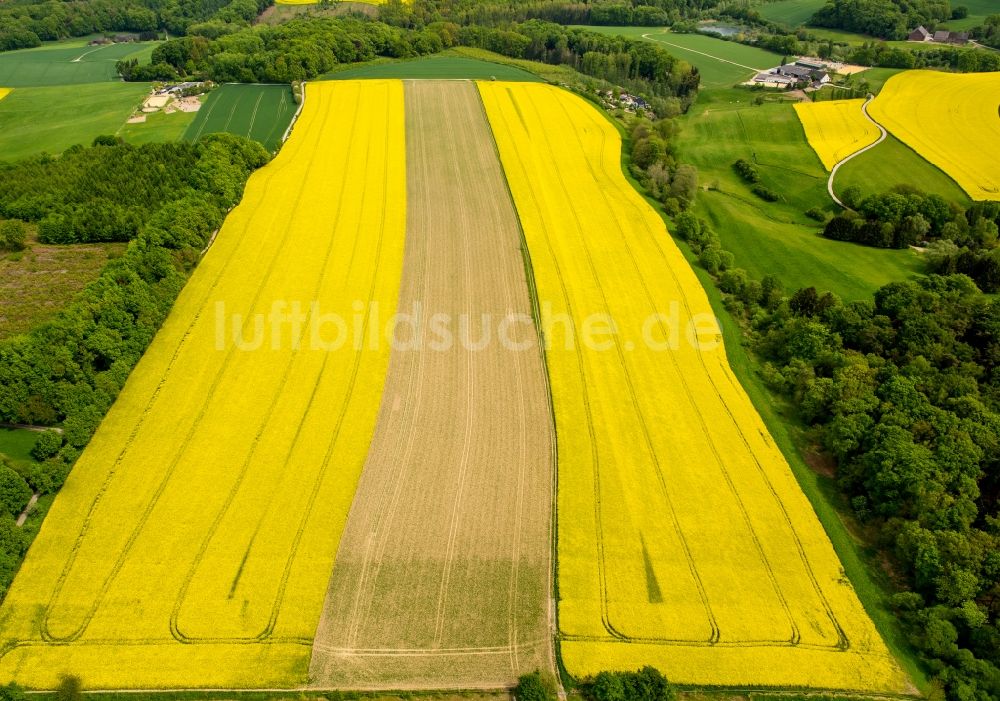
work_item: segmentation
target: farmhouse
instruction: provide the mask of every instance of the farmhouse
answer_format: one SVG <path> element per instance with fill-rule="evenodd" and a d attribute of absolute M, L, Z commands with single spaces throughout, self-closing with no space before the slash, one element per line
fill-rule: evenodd
<path fill-rule="evenodd" d="M 908 41 L 943 43 L 962 45 L 968 42 L 968 34 L 964 32 L 957 32 L 946 30 L 938 30 L 932 33 L 921 25 L 914 29 L 908 36 Z"/>
<path fill-rule="evenodd" d="M 754 83 L 763 85 L 788 87 L 800 84 L 808 84 L 816 88 L 830 82 L 830 78 L 825 69 L 827 65 L 820 61 L 809 59 L 798 59 L 796 63 L 783 65 L 769 71 L 759 74 L 752 79 Z"/>

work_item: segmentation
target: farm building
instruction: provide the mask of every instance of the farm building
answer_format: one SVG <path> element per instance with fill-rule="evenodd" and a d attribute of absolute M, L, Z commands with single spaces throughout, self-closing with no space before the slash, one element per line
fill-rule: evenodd
<path fill-rule="evenodd" d="M 753 83 L 769 86 L 789 87 L 801 84 L 807 84 L 817 88 L 830 82 L 830 77 L 826 70 L 827 65 L 821 61 L 810 59 L 799 59 L 793 64 L 786 64 L 765 72 L 759 73 L 752 79 Z"/>
<path fill-rule="evenodd" d="M 908 41 L 943 43 L 961 45 L 968 42 L 968 34 L 964 32 L 957 32 L 946 30 L 938 30 L 932 33 L 921 25 L 914 29 L 908 36 Z"/>

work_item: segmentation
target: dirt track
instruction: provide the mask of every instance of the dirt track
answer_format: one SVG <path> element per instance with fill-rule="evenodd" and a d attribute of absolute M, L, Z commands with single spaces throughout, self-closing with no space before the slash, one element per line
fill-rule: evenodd
<path fill-rule="evenodd" d="M 423 349 L 393 348 L 375 435 L 341 543 L 313 649 L 309 682 L 318 686 L 379 688 L 437 688 L 511 684 L 520 673 L 552 666 L 548 624 L 552 482 L 552 430 L 536 333 L 532 323 L 517 220 L 474 83 L 417 81 L 406 83 L 407 169 L 407 238 L 399 310 L 407 314 L 422 306 Z M 462 341 L 461 315 L 466 315 L 472 341 L 481 339 L 482 315 L 490 315 L 491 341 L 477 351 Z M 446 314 L 456 341 L 444 351 L 431 317 Z M 503 324 L 516 347 L 499 343 L 496 331 Z M 420 338 L 409 327 L 396 335 L 403 340 Z"/>

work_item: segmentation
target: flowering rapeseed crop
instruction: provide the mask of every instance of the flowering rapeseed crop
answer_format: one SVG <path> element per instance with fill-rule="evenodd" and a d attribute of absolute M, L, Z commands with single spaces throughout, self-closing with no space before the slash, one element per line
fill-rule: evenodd
<path fill-rule="evenodd" d="M 889 79 L 878 96 L 869 107 L 869 113 L 891 133 L 954 179 L 975 200 L 1000 200 L 1000 76 L 1000 72 L 960 74 L 922 70 L 902 72 Z"/>
<path fill-rule="evenodd" d="M 311 648 L 338 543 L 373 431 L 389 356 L 389 347 L 359 350 L 351 343 L 332 351 L 300 337 L 311 324 L 277 326 L 270 313 L 299 303 L 307 315 L 313 301 L 326 313 L 353 319 L 356 301 L 378 303 L 385 314 L 394 313 L 401 270 L 405 220 L 403 89 L 399 81 L 312 83 L 295 133 L 274 161 L 250 178 L 243 201 L 232 213 L 59 494 L 0 611 L 0 677 L 36 687 L 53 687 L 62 673 L 78 674 L 91 687 L 273 687 L 305 684 Z"/>
<path fill-rule="evenodd" d="M 704 685 L 766 685 L 901 692 L 906 682 L 858 600 L 819 521 L 761 419 L 729 367 L 717 324 L 701 285 L 655 213 L 621 175 L 619 134 L 598 112 L 581 99 L 549 85 L 490 83 L 479 84 L 530 250 L 541 309 L 550 309 L 551 320 L 543 319 L 558 438 L 558 592 L 562 660 L 570 673 L 581 678 L 607 668 L 630 669 L 652 663 L 677 682 Z M 567 341 L 602 316 L 614 331 L 603 335 L 601 345 Z"/>
<path fill-rule="evenodd" d="M 862 112 L 863 99 L 852 99 L 816 102 L 796 102 L 794 107 L 805 131 L 809 144 L 817 154 L 827 170 L 831 170 L 835 164 L 854 153 L 878 140 L 880 133 L 877 127 Z"/>

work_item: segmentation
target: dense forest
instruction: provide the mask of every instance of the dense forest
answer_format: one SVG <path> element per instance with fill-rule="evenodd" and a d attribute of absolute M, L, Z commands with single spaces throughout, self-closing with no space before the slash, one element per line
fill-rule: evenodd
<path fill-rule="evenodd" d="M 44 41 L 104 32 L 132 32 L 151 37 L 163 29 L 174 35 L 185 34 L 191 28 L 210 19 L 247 24 L 274 0 L 66 0 L 45 0 L 41 2 L 20 1 L 0 4 L 0 51 L 39 46 Z"/>
<path fill-rule="evenodd" d="M 951 18 L 952 12 L 949 0 L 828 0 L 827 4 L 814 14 L 810 23 L 816 26 L 835 28 L 866 34 L 888 40 L 904 40 L 911 29 L 919 25 L 932 26 Z"/>
<path fill-rule="evenodd" d="M 205 189 L 206 168 L 212 167 L 201 159 L 201 147 L 187 143 L 151 144 L 135 147 L 111 140 L 100 148 L 71 147 L 58 158 L 42 155 L 13 164 L 0 164 L 0 217 L 38 223 L 40 240 L 45 243 L 66 243 L 132 240 L 151 216 L 165 204 L 186 198 L 190 190 Z"/>

